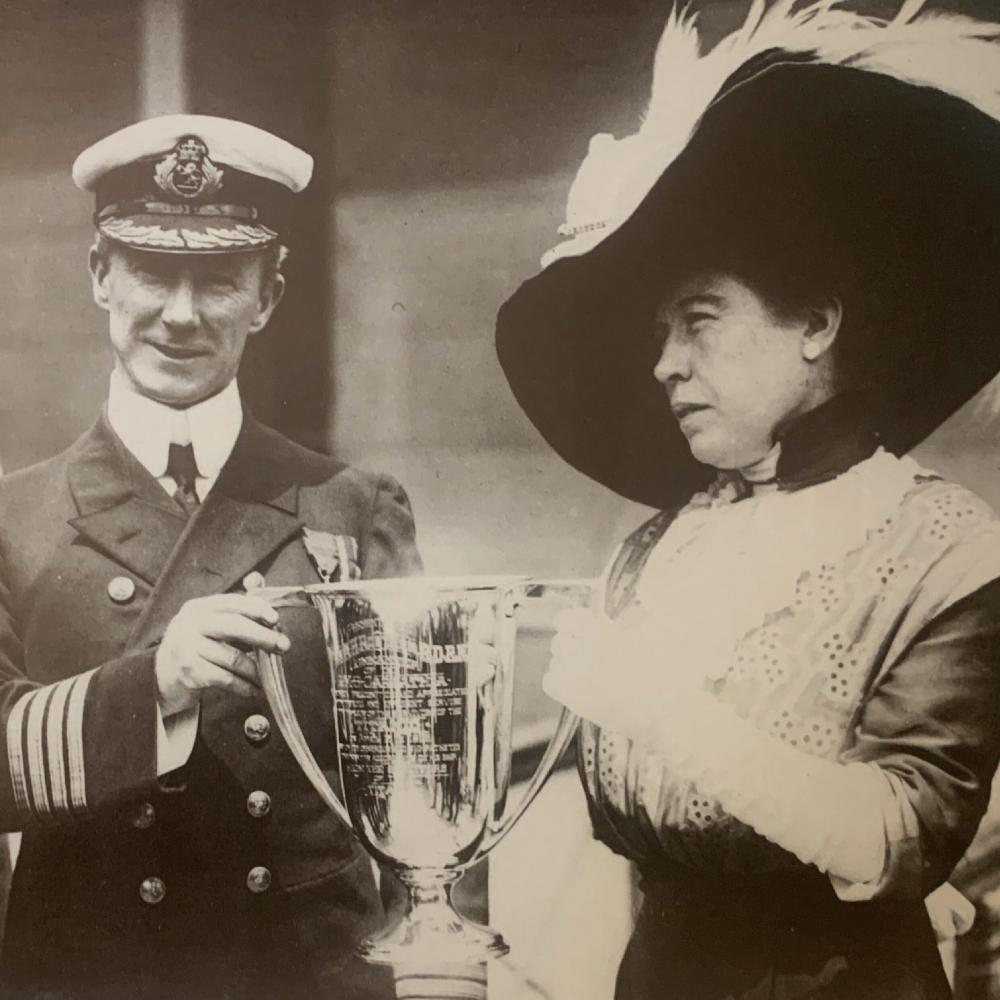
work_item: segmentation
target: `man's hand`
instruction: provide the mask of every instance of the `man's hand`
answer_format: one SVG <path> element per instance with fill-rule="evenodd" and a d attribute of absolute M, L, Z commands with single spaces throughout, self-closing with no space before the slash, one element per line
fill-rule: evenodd
<path fill-rule="evenodd" d="M 256 661 L 245 649 L 259 649 L 274 653 L 286 653 L 290 647 L 288 637 L 272 628 L 278 623 L 278 614 L 267 602 L 249 595 L 221 594 L 187 601 L 168 625 L 154 659 L 160 709 L 164 717 L 195 706 L 205 688 L 220 688 L 245 697 L 252 696 L 258 687 Z"/>

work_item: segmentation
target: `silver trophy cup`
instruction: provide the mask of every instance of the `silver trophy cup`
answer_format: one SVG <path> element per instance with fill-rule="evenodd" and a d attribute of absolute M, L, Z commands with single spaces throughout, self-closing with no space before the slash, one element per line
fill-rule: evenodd
<path fill-rule="evenodd" d="M 464 870 L 484 857 L 502 839 L 534 799 L 575 734 L 577 718 L 565 710 L 532 779 L 516 804 L 508 803 L 512 761 L 512 718 L 517 607 L 527 598 L 553 596 L 580 606 L 591 603 L 594 581 L 543 582 L 507 577 L 420 578 L 350 582 L 258 590 L 276 609 L 311 606 L 320 612 L 329 664 L 342 797 L 332 788 L 303 736 L 279 655 L 258 653 L 260 680 L 283 736 L 315 790 L 377 860 L 389 866 L 408 890 L 408 908 L 398 921 L 360 946 L 361 957 L 376 963 L 478 963 L 509 951 L 500 933 L 462 918 L 452 906 L 451 891 Z"/>

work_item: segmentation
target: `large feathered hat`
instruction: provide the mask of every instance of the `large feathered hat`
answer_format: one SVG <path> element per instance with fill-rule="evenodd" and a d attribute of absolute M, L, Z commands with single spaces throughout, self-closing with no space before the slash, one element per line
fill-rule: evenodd
<path fill-rule="evenodd" d="M 692 14 L 672 12 L 656 53 L 651 100 L 636 134 L 620 139 L 597 135 L 570 191 L 562 241 L 543 258 L 543 272 L 526 282 L 499 312 L 497 335 L 498 354 L 518 401 L 548 442 L 572 465 L 626 497 L 658 507 L 680 502 L 712 474 L 694 461 L 652 373 L 657 349 L 652 336 L 652 312 L 671 275 L 702 266 L 750 273 L 781 285 L 819 287 L 845 302 L 845 339 L 871 401 L 870 419 L 888 449 L 907 451 L 993 377 L 1000 361 L 1000 26 L 924 10 L 922 0 L 906 0 L 892 21 L 862 16 L 837 1 L 753 0 L 745 25 L 704 54 Z"/>

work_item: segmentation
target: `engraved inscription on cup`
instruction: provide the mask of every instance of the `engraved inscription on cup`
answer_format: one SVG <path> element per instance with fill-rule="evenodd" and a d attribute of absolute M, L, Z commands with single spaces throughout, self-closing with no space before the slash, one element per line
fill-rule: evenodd
<path fill-rule="evenodd" d="M 512 609 L 501 608 L 502 589 L 451 595 L 414 615 L 404 600 L 374 602 L 352 597 L 337 603 L 334 678 L 341 774 L 346 805 L 356 832 L 377 857 L 413 868 L 453 869 L 473 859 L 490 822 L 502 813 L 509 779 L 509 748 L 502 743 L 510 731 L 512 685 L 507 680 L 515 636 Z"/>

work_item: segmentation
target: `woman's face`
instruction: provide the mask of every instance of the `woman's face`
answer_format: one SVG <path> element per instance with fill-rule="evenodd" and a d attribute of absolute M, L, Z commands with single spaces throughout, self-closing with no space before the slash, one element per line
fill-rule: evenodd
<path fill-rule="evenodd" d="M 723 273 L 701 273 L 688 277 L 667 293 L 657 310 L 656 329 L 663 348 L 653 374 L 666 389 L 673 412 L 696 460 L 720 469 L 744 468 L 763 458 L 772 449 L 777 434 L 790 419 L 818 404 L 814 364 L 808 357 L 809 318 L 778 318 L 761 296 L 737 277 Z"/>

